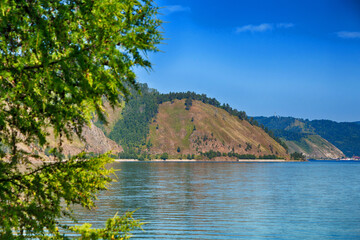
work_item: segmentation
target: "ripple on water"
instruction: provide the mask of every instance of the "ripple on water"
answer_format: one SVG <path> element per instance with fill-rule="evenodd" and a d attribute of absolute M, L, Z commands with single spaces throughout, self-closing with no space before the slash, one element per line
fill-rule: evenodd
<path fill-rule="evenodd" d="M 111 166 L 120 170 L 117 181 L 106 192 L 102 192 L 97 203 L 98 209 L 93 212 L 76 209 L 80 222 L 90 222 L 95 226 L 103 226 L 105 220 L 117 213 L 136 210 L 135 217 L 145 222 L 144 231 L 136 231 L 134 239 L 290 239 L 360 239 L 360 163 L 332 163 L 326 162 L 294 163 L 149 163 L 127 162 L 129 163 L 115 163 Z"/>

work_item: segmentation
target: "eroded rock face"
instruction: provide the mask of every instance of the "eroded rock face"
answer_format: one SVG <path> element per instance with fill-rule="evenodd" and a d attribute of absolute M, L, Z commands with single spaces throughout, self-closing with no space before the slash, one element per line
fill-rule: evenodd
<path fill-rule="evenodd" d="M 74 135 L 72 140 L 64 139 L 62 143 L 63 153 L 66 157 L 75 155 L 84 152 L 99 154 L 102 154 L 111 151 L 112 154 L 116 154 L 123 151 L 123 148 L 111 139 L 107 138 L 103 131 L 92 123 L 91 123 L 90 127 L 86 125 L 83 129 L 83 136 L 84 140 L 80 140 L 77 136 Z M 59 145 L 59 139 L 55 135 L 52 129 L 47 129 L 49 135 L 47 139 L 49 145 L 41 147 L 36 144 L 27 145 L 23 143 L 18 143 L 17 145 L 18 149 L 23 151 L 27 153 L 39 155 L 41 158 L 36 158 L 30 157 L 30 160 L 34 162 L 46 160 L 52 160 L 52 156 L 48 154 L 48 149 L 55 147 Z"/>
<path fill-rule="evenodd" d="M 69 155 L 67 154 L 73 155 L 77 154 L 83 151 L 88 152 L 92 152 L 98 154 L 102 154 L 106 152 L 112 151 L 113 154 L 118 153 L 123 151 L 122 147 L 112 140 L 106 137 L 102 130 L 97 127 L 92 123 L 90 127 L 87 126 L 83 128 L 83 136 L 85 140 L 85 143 L 77 139 L 72 142 L 66 142 L 63 146 L 64 150 L 64 154 Z"/>
<path fill-rule="evenodd" d="M 313 151 L 309 154 L 308 158 L 323 159 L 335 159 L 345 157 L 344 153 L 333 145 L 324 139 L 324 141 L 326 144 L 327 145 L 324 144 L 320 146 L 308 141 L 310 146 Z"/>

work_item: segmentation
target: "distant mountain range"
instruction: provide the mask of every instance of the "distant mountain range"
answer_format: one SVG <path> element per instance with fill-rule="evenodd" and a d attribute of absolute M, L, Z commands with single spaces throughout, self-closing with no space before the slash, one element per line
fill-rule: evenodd
<path fill-rule="evenodd" d="M 329 152 L 333 152 L 333 155 L 340 154 L 339 150 L 348 157 L 356 156 L 360 156 L 360 122 L 338 122 L 327 120 L 315 120 L 311 121 L 307 120 L 290 117 L 254 117 L 258 122 L 273 131 L 276 136 L 285 140 L 291 150 L 300 149 L 310 157 L 318 157 L 314 146 L 328 148 Z"/>

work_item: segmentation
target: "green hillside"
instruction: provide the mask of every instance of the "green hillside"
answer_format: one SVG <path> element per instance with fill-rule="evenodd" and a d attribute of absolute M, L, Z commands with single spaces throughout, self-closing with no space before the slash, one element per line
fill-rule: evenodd
<path fill-rule="evenodd" d="M 253 127 L 253 131 L 263 131 L 284 148 L 288 149 L 290 153 L 297 152 L 303 153 L 310 158 L 339 158 L 346 154 L 347 156 L 360 155 L 360 123 L 339 123 L 323 120 L 312 121 L 287 117 L 261 117 L 249 118 L 244 111 L 239 111 L 232 108 L 227 104 L 220 104 L 216 99 L 208 97 L 204 94 L 197 94 L 193 92 L 186 92 L 162 94 L 144 84 L 140 84 L 141 96 L 134 90 L 130 99 L 122 108 L 113 109 L 105 104 L 108 114 L 109 124 L 105 125 L 94 118 L 95 125 L 104 131 L 107 136 L 123 147 L 124 151 L 120 157 L 143 158 L 168 152 L 169 154 L 178 155 L 184 154 L 197 155 L 217 149 L 217 155 L 224 153 L 229 150 L 213 147 L 192 147 L 191 137 L 196 135 L 193 128 L 200 132 L 194 118 L 191 123 L 187 120 L 179 121 L 184 118 L 188 119 L 191 109 L 197 109 L 201 112 L 209 106 L 230 116 Z M 161 137 L 156 135 L 163 127 L 168 125 L 169 132 L 162 133 L 164 138 L 168 138 L 172 134 L 181 135 L 181 141 L 174 141 L 173 146 L 167 145 L 161 150 L 159 143 Z M 204 136 L 197 136 L 199 142 L 201 138 L 207 139 L 223 128 L 221 124 L 206 122 L 212 126 L 205 127 Z M 236 149 L 235 144 L 219 133 L 216 139 L 226 145 L 231 151 Z M 159 109 L 168 113 L 168 122 L 159 122 Z M 236 140 L 240 141 L 239 145 L 243 146 L 251 142 Z M 248 150 L 240 154 L 249 154 Z M 261 156 L 256 152 L 252 152 L 256 156 Z M 172 106 L 166 109 L 162 106 Z M 275 154 L 264 150 L 268 154 Z M 203 104 L 201 109 L 199 104 Z M 198 107 L 193 108 L 194 104 Z"/>
<path fill-rule="evenodd" d="M 315 120 L 311 122 L 311 126 L 313 126 L 316 132 L 321 136 L 326 139 L 337 147 L 344 152 L 345 155 L 350 157 L 354 156 L 360 156 L 360 125 L 355 123 L 350 123 L 342 122 L 340 123 L 332 121 L 326 120 Z"/>
<path fill-rule="evenodd" d="M 315 120 L 311 121 L 302 119 L 298 119 L 290 117 L 254 117 L 257 121 L 272 130 L 273 130 L 275 135 L 286 140 L 288 144 L 290 148 L 295 145 L 299 146 L 307 140 L 310 141 L 313 136 L 319 136 L 318 139 L 322 138 L 321 143 L 327 145 L 329 150 L 334 149 L 334 155 L 337 151 L 336 148 L 343 152 L 347 157 L 360 156 L 360 124 L 354 123 L 348 123 L 346 122 L 340 123 L 328 120 Z M 334 146 L 333 148 L 325 142 L 328 142 Z M 293 142 L 293 144 L 289 145 L 289 142 Z M 309 150 L 304 147 L 304 151 Z"/>
<path fill-rule="evenodd" d="M 299 140 L 291 140 L 293 141 L 285 140 L 285 141 L 288 146 L 290 152 L 299 152 L 305 154 L 308 158 L 319 159 L 335 159 L 343 157 L 344 155 L 340 150 L 320 136 L 315 134 L 309 134 L 305 136 L 307 137 L 303 137 Z"/>
<path fill-rule="evenodd" d="M 140 87 L 142 94 L 140 95 L 133 91 L 133 95 L 125 105 L 123 109 L 116 111 L 118 115 L 112 118 L 115 122 L 111 120 L 111 127 L 105 125 L 98 121 L 96 124 L 99 128 L 107 130 L 106 135 L 123 147 L 124 151 L 118 157 L 127 158 L 148 158 L 150 154 L 154 157 L 165 152 L 174 155 L 188 154 L 193 155 L 202 155 L 214 149 L 209 147 L 199 151 L 200 147 L 190 148 L 192 137 L 196 135 L 200 139 L 194 132 L 198 133 L 202 132 L 204 136 L 200 136 L 206 139 L 213 135 L 222 128 L 220 123 L 206 127 L 206 131 L 195 130 L 198 126 L 193 125 L 196 120 L 189 118 L 187 122 L 178 122 L 184 118 L 188 119 L 188 114 L 200 104 L 205 109 L 210 107 L 226 115 L 228 119 L 235 119 L 245 124 L 249 126 L 246 131 L 250 131 L 252 135 L 256 135 L 260 131 L 265 139 L 271 139 L 263 146 L 256 140 L 240 141 L 236 138 L 218 134 L 218 139 L 226 148 L 221 150 L 222 155 L 230 153 L 233 154 L 251 154 L 257 157 L 261 155 L 274 155 L 273 158 L 277 155 L 287 158 L 286 149 L 284 151 L 285 143 L 271 133 L 270 137 L 257 123 L 247 117 L 246 113 L 232 108 L 227 104 L 220 104 L 216 99 L 207 97 L 205 94 L 198 94 L 191 92 L 161 94 L 155 90 L 150 88 L 145 84 L 141 84 Z M 159 139 L 154 130 L 162 129 L 167 125 L 170 132 L 163 132 L 162 137 L 167 139 L 171 138 L 174 130 L 176 134 L 180 132 L 184 135 L 175 135 L 181 140 L 176 141 L 174 149 L 166 147 L 162 149 L 159 146 Z M 170 117 L 165 121 L 161 121 L 161 117 L 164 109 L 163 106 L 172 106 L 166 110 Z M 235 146 L 249 147 L 246 151 L 232 151 Z M 257 146 L 257 150 L 249 151 L 253 146 Z M 202 127 L 202 123 L 197 125 Z M 235 140 L 239 142 L 235 145 Z"/>
<path fill-rule="evenodd" d="M 148 88 L 147 85 L 142 85 L 142 94 L 133 94 L 133 96 L 126 104 L 121 114 L 121 118 L 115 123 L 111 131 L 107 136 L 122 146 L 126 151 L 133 150 L 138 150 L 142 149 L 145 144 L 146 138 L 149 132 L 149 125 L 150 121 L 154 118 L 157 113 L 158 109 L 157 98 L 158 92 L 154 90 Z"/>

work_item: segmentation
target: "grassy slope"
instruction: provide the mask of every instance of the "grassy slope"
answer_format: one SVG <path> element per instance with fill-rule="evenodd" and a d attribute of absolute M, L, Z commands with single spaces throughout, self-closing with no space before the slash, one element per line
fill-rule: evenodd
<path fill-rule="evenodd" d="M 314 128 L 309 121 L 305 122 L 301 120 L 290 117 L 256 117 L 254 118 L 272 130 L 277 129 L 289 131 L 289 133 L 304 133 L 304 137 L 300 137 L 296 140 L 285 137 L 281 135 L 285 133 L 281 131 L 280 136 L 278 136 L 283 138 L 289 148 L 290 153 L 296 152 L 300 152 L 305 154 L 309 158 L 321 159 L 336 158 L 340 158 L 344 156 L 344 153 L 331 143 L 325 139 L 321 136 L 317 134 Z"/>
<path fill-rule="evenodd" d="M 328 120 L 311 120 L 311 126 L 315 129 L 316 133 L 323 137 L 327 140 L 333 144 L 343 152 L 349 157 L 356 156 L 360 156 L 360 125 L 355 123 L 341 122 L 340 123 Z"/>
<path fill-rule="evenodd" d="M 177 154 L 177 148 L 180 147 L 182 154 L 199 154 L 199 152 L 206 152 L 212 150 L 226 153 L 232 151 L 233 148 L 236 153 L 243 154 L 253 154 L 257 156 L 262 155 L 274 154 L 288 159 L 285 149 L 269 136 L 259 127 L 253 126 L 246 121 L 242 121 L 223 110 L 199 101 L 193 101 L 193 105 L 189 111 L 185 110 L 185 100 L 175 100 L 174 103 L 166 102 L 159 106 L 159 112 L 154 121 L 150 126 L 150 130 L 149 139 L 152 145 L 150 152 L 156 155 L 166 151 L 170 154 Z M 251 145 L 251 149 L 245 150 L 247 145 Z M 195 120 L 191 121 L 192 117 Z"/>
<path fill-rule="evenodd" d="M 290 154 L 291 153 L 296 152 L 300 152 L 305 154 L 308 158 L 321 159 L 333 159 L 343 157 L 344 155 L 340 150 L 320 136 L 318 135 L 310 135 L 306 138 L 302 138 L 301 141 L 286 141 L 287 146 L 288 145 Z"/>

